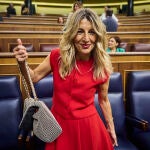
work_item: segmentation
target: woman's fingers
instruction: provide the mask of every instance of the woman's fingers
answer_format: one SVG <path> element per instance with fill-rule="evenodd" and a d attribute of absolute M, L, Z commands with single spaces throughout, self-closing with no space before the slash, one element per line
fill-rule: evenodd
<path fill-rule="evenodd" d="M 15 52 L 22 48 L 22 43 L 21 39 L 17 39 L 18 46 L 17 46 L 12 50 Z"/>
<path fill-rule="evenodd" d="M 26 49 L 22 44 L 22 43 L 21 39 L 17 39 L 18 46 L 16 46 L 13 50 L 15 56 L 18 61 L 23 61 L 28 58 L 28 52 L 27 54 Z"/>
<path fill-rule="evenodd" d="M 22 45 L 22 43 L 21 39 L 17 39 L 17 41 L 18 45 Z"/>

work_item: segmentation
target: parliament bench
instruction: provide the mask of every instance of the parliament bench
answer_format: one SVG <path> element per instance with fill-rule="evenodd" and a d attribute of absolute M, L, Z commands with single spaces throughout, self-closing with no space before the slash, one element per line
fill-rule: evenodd
<path fill-rule="evenodd" d="M 120 45 L 121 48 L 124 48 L 126 52 L 150 52 L 150 44 L 148 43 L 130 43 L 122 42 Z"/>
<path fill-rule="evenodd" d="M 55 44 L 45 43 L 41 43 L 40 42 L 39 47 L 40 52 L 49 52 L 54 49 L 59 47 L 59 44 Z"/>
<path fill-rule="evenodd" d="M 143 70 L 138 71 L 130 71 L 127 75 L 127 83 L 126 87 L 127 87 L 126 95 L 126 99 L 127 113 L 131 115 L 135 123 L 133 124 L 129 124 L 130 130 L 130 139 L 136 144 L 139 149 L 140 150 L 149 150 L 150 148 L 150 113 L 149 109 L 150 101 L 150 70 Z"/>
<path fill-rule="evenodd" d="M 132 23 L 128 24 L 130 23 L 126 24 L 128 23 L 122 23 L 124 24 L 119 24 L 117 31 L 120 32 L 127 32 L 125 31 L 129 32 L 142 31 L 149 31 L 150 29 L 150 23 Z"/>
<path fill-rule="evenodd" d="M 24 45 L 28 53 L 29 52 L 33 52 L 34 51 L 34 47 L 32 43 L 26 43 L 22 44 Z M 19 44 L 15 43 L 11 43 L 10 42 L 9 47 L 10 52 L 13 52 L 13 49 Z"/>
<path fill-rule="evenodd" d="M 22 113 L 23 103 L 21 92 L 18 78 L 14 75 L 1 75 L 0 78 L 0 117 L 1 121 L 0 126 L 0 150 L 20 150 L 19 147 L 18 143 L 19 125 L 22 117 Z"/>
<path fill-rule="evenodd" d="M 54 23 L 41 23 L 37 22 L 39 23 L 23 22 L 1 22 L 0 25 L 0 31 L 61 31 L 63 29 L 63 25 L 62 24 Z"/>

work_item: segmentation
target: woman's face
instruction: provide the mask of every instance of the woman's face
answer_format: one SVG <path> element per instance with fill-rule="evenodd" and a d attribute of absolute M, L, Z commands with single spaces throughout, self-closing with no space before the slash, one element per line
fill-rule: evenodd
<path fill-rule="evenodd" d="M 88 60 L 90 58 L 91 52 L 93 49 L 95 45 L 96 41 L 96 37 L 97 37 L 95 32 L 93 28 L 91 23 L 85 18 L 86 19 L 82 19 L 79 25 L 79 27 L 76 35 L 74 39 L 74 44 L 76 49 L 77 57 L 79 57 L 79 59 L 86 59 Z"/>
<path fill-rule="evenodd" d="M 80 8 L 77 3 L 76 5 L 75 3 L 74 7 L 74 11 L 78 10 Z"/>
<path fill-rule="evenodd" d="M 64 22 L 63 18 L 61 17 L 58 18 L 58 23 L 63 24 Z"/>
<path fill-rule="evenodd" d="M 110 38 L 108 42 L 108 47 L 111 49 L 116 49 L 116 48 L 118 45 L 118 43 L 116 42 L 114 38 Z"/>

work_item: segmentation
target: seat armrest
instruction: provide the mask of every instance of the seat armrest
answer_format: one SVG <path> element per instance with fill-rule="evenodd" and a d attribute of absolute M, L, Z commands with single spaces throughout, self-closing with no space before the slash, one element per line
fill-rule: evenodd
<path fill-rule="evenodd" d="M 146 130 L 150 129 L 150 125 L 149 125 L 148 121 L 144 120 L 145 119 L 138 118 L 132 115 L 127 114 L 126 117 L 127 124 L 131 125 L 133 127 L 140 129 L 144 131 L 148 131 Z"/>

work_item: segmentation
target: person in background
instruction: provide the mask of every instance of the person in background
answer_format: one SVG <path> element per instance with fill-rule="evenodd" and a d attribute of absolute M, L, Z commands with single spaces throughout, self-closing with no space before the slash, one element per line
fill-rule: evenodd
<path fill-rule="evenodd" d="M 32 0 L 24 0 L 24 3 L 21 7 L 21 15 L 32 15 L 36 14 L 36 12 L 35 5 L 32 4 Z"/>
<path fill-rule="evenodd" d="M 114 37 L 110 37 L 108 43 L 107 53 L 108 52 L 125 52 L 125 49 L 120 47 L 121 39 L 117 36 L 112 36 Z"/>
<path fill-rule="evenodd" d="M 59 16 L 57 20 L 57 23 L 62 24 L 64 24 L 64 18 L 60 16 Z"/>
<path fill-rule="evenodd" d="M 66 24 L 68 23 L 73 13 L 77 11 L 78 9 L 83 8 L 83 5 L 81 1 L 75 1 L 73 4 L 72 8 L 72 12 L 70 12 L 67 19 Z M 64 29 L 65 29 L 65 28 L 64 27 Z"/>
<path fill-rule="evenodd" d="M 118 14 L 122 14 L 122 10 L 120 6 L 117 7 L 117 12 Z"/>
<path fill-rule="evenodd" d="M 26 4 L 22 4 L 21 9 L 21 15 L 29 15 L 30 13 L 28 6 Z"/>
<path fill-rule="evenodd" d="M 45 150 L 110 150 L 114 150 L 113 146 L 117 146 L 117 139 L 113 119 L 111 107 L 108 97 L 108 91 L 110 76 L 112 72 L 112 65 L 109 54 L 106 52 L 107 38 L 106 30 L 104 24 L 99 20 L 99 16 L 95 12 L 88 8 L 85 8 L 75 11 L 66 26 L 66 29 L 61 37 L 60 44 L 59 48 L 53 49 L 50 53 L 41 64 L 34 69 L 28 68 L 33 82 L 37 82 L 52 72 L 54 82 L 53 101 L 51 111 L 62 128 L 62 133 L 54 142 L 50 143 L 46 143 Z M 24 62 L 28 58 L 28 54 L 25 47 L 22 44 L 21 40 L 18 40 L 18 46 L 14 48 L 14 55 L 21 66 Z M 96 93 L 98 94 L 98 98 L 100 106 L 106 122 L 106 127 L 104 124 L 98 113 L 96 108 L 94 104 L 94 98 Z"/>
<path fill-rule="evenodd" d="M 103 21 L 107 18 L 106 13 L 107 10 L 112 10 L 110 6 L 105 6 L 104 9 L 104 13 L 102 13 L 102 15 L 100 17 L 101 20 Z M 112 13 L 112 18 L 117 22 L 118 22 L 118 18 L 113 14 Z"/>
<path fill-rule="evenodd" d="M 79 9 L 84 7 L 83 6 L 83 5 L 81 1 L 76 1 L 73 5 L 73 10 L 72 11 L 73 13 Z"/>
<path fill-rule="evenodd" d="M 16 15 L 16 10 L 13 5 L 13 3 L 10 3 L 8 7 L 7 8 L 7 17 L 10 17 L 10 15 Z"/>
<path fill-rule="evenodd" d="M 103 20 L 103 24 L 104 23 L 106 27 L 106 31 L 109 32 L 116 32 L 118 28 L 118 24 L 115 19 L 114 20 L 112 16 L 113 12 L 112 10 L 106 10 L 106 18 L 107 19 Z"/>
<path fill-rule="evenodd" d="M 0 14 L 0 21 L 3 21 L 3 18 Z"/>

